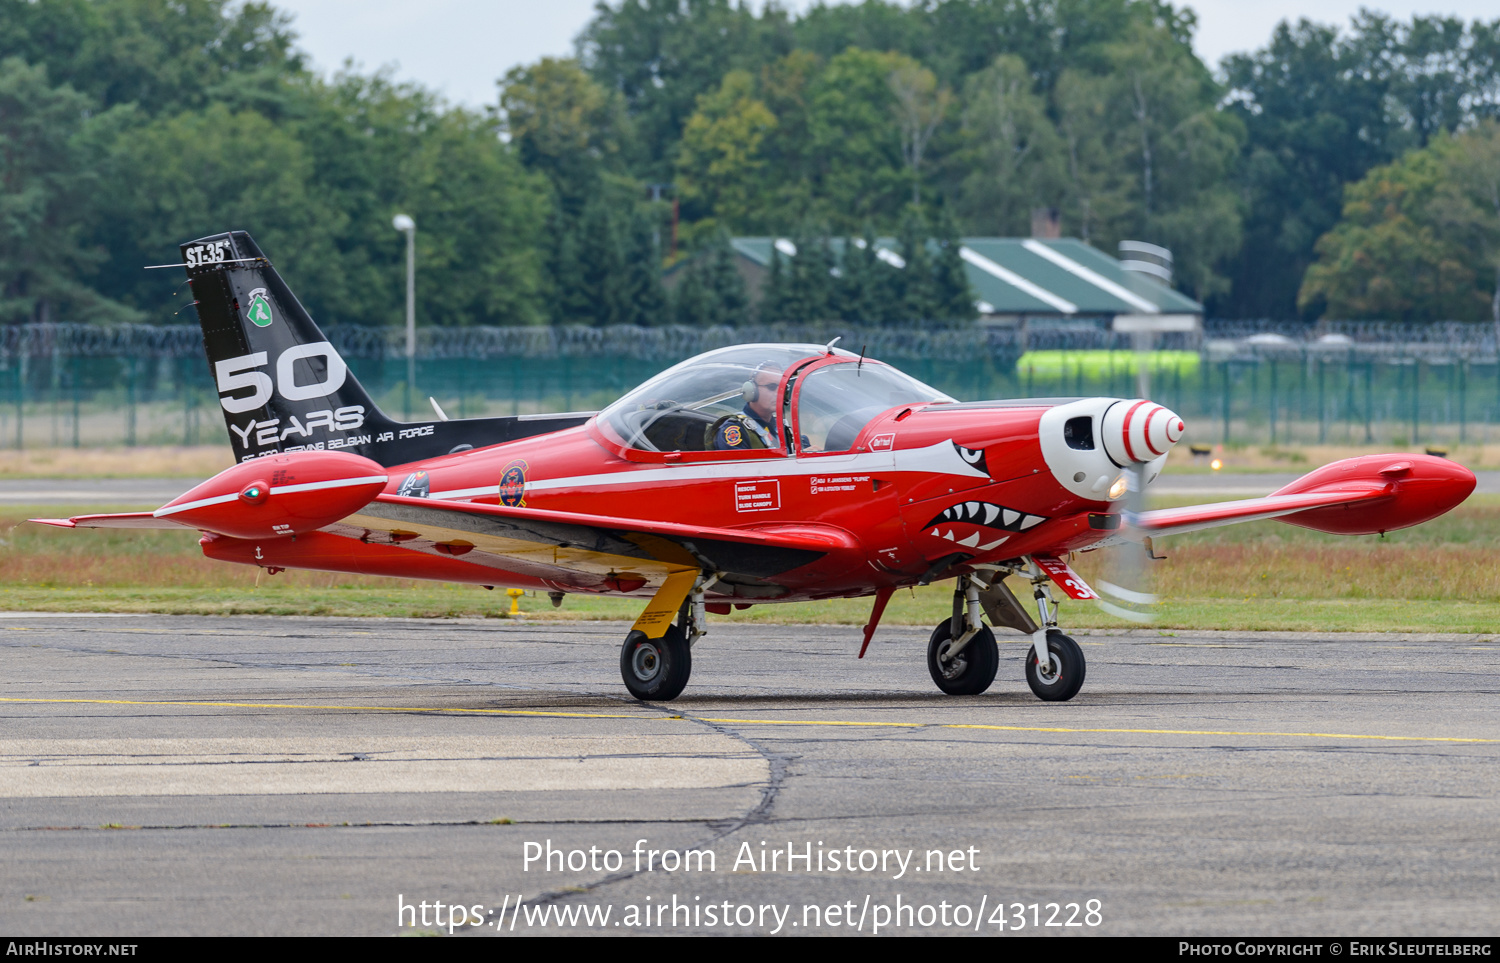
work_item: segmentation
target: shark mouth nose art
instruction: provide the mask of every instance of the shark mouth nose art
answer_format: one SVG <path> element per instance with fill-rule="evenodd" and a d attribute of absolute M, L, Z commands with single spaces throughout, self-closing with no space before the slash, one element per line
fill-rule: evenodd
<path fill-rule="evenodd" d="M 930 520 L 924 528 L 930 529 L 929 534 L 983 552 L 991 551 L 1011 537 L 1003 534 L 999 539 L 988 540 L 989 533 L 979 530 L 982 528 L 1007 532 L 1023 532 L 1046 520 L 1046 518 L 984 501 L 968 501 L 948 508 Z"/>

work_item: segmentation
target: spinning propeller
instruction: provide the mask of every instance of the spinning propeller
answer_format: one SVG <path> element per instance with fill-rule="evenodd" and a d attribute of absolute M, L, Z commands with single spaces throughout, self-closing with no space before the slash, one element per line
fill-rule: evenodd
<path fill-rule="evenodd" d="M 1147 488 L 1164 467 L 1167 454 L 1182 437 L 1185 426 L 1179 416 L 1162 406 L 1143 399 L 1117 402 L 1107 410 L 1102 420 L 1101 431 L 1106 451 L 1115 464 L 1123 466 L 1121 478 L 1125 488 L 1123 500 L 1123 525 L 1126 531 L 1135 528 L 1135 519 L 1147 510 Z M 1128 540 L 1109 549 L 1105 569 L 1107 575 L 1097 582 L 1101 609 L 1113 616 L 1140 624 L 1149 624 L 1156 618 L 1152 609 L 1158 600 L 1151 590 L 1152 579 L 1148 560 L 1157 558 L 1149 541 Z"/>

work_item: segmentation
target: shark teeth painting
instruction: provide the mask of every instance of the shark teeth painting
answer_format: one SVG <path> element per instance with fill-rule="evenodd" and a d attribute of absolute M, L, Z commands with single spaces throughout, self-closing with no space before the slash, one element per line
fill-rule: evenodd
<path fill-rule="evenodd" d="M 967 501 L 951 506 L 928 522 L 926 528 L 954 523 L 964 523 L 1013 532 L 1024 532 L 1047 519 L 1044 517 L 982 501 Z"/>

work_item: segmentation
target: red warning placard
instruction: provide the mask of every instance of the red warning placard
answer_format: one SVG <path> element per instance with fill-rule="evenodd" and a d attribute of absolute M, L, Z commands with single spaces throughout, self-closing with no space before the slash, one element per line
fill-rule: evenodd
<path fill-rule="evenodd" d="M 1096 592 L 1061 559 L 1054 556 L 1032 555 L 1038 566 L 1071 598 L 1078 600 L 1087 600 L 1100 598 Z"/>

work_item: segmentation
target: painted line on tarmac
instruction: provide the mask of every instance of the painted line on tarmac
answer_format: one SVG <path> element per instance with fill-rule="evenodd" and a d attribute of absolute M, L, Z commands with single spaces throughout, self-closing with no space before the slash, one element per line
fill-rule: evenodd
<path fill-rule="evenodd" d="M 697 720 L 724 724 L 895 727 L 917 729 L 963 729 L 1020 732 L 1076 734 L 1131 734 L 1278 737 L 1466 743 L 1500 743 L 1500 739 L 1460 737 L 1428 737 L 1346 733 L 1167 729 L 1086 727 L 1036 727 L 989 724 L 868 722 L 848 721 L 731 719 L 693 716 Z"/>
<path fill-rule="evenodd" d="M 0 697 L 0 703 L 80 704 L 168 707 L 191 707 L 360 711 L 420 713 L 454 713 L 530 717 L 600 719 L 629 719 L 649 721 L 667 721 L 681 719 L 681 715 L 667 716 L 632 714 L 577 713 L 550 711 L 467 708 L 336 705 L 219 702 L 215 701 L 173 701 Z"/>
<path fill-rule="evenodd" d="M 473 714 L 543 718 L 615 719 L 642 721 L 699 721 L 719 724 L 830 727 L 922 729 L 953 729 L 1065 734 L 1123 734 L 1269 737 L 1416 742 L 1499 744 L 1500 739 L 1472 737 L 1431 737 L 1350 733 L 1089 727 L 1051 727 L 984 724 L 836 720 L 789 720 L 691 716 L 682 714 L 662 715 L 587 713 L 535 710 L 429 707 L 216 702 L 212 701 L 166 701 L 0 697 L 0 703 L 125 705 L 135 706 L 235 708 Z"/>

